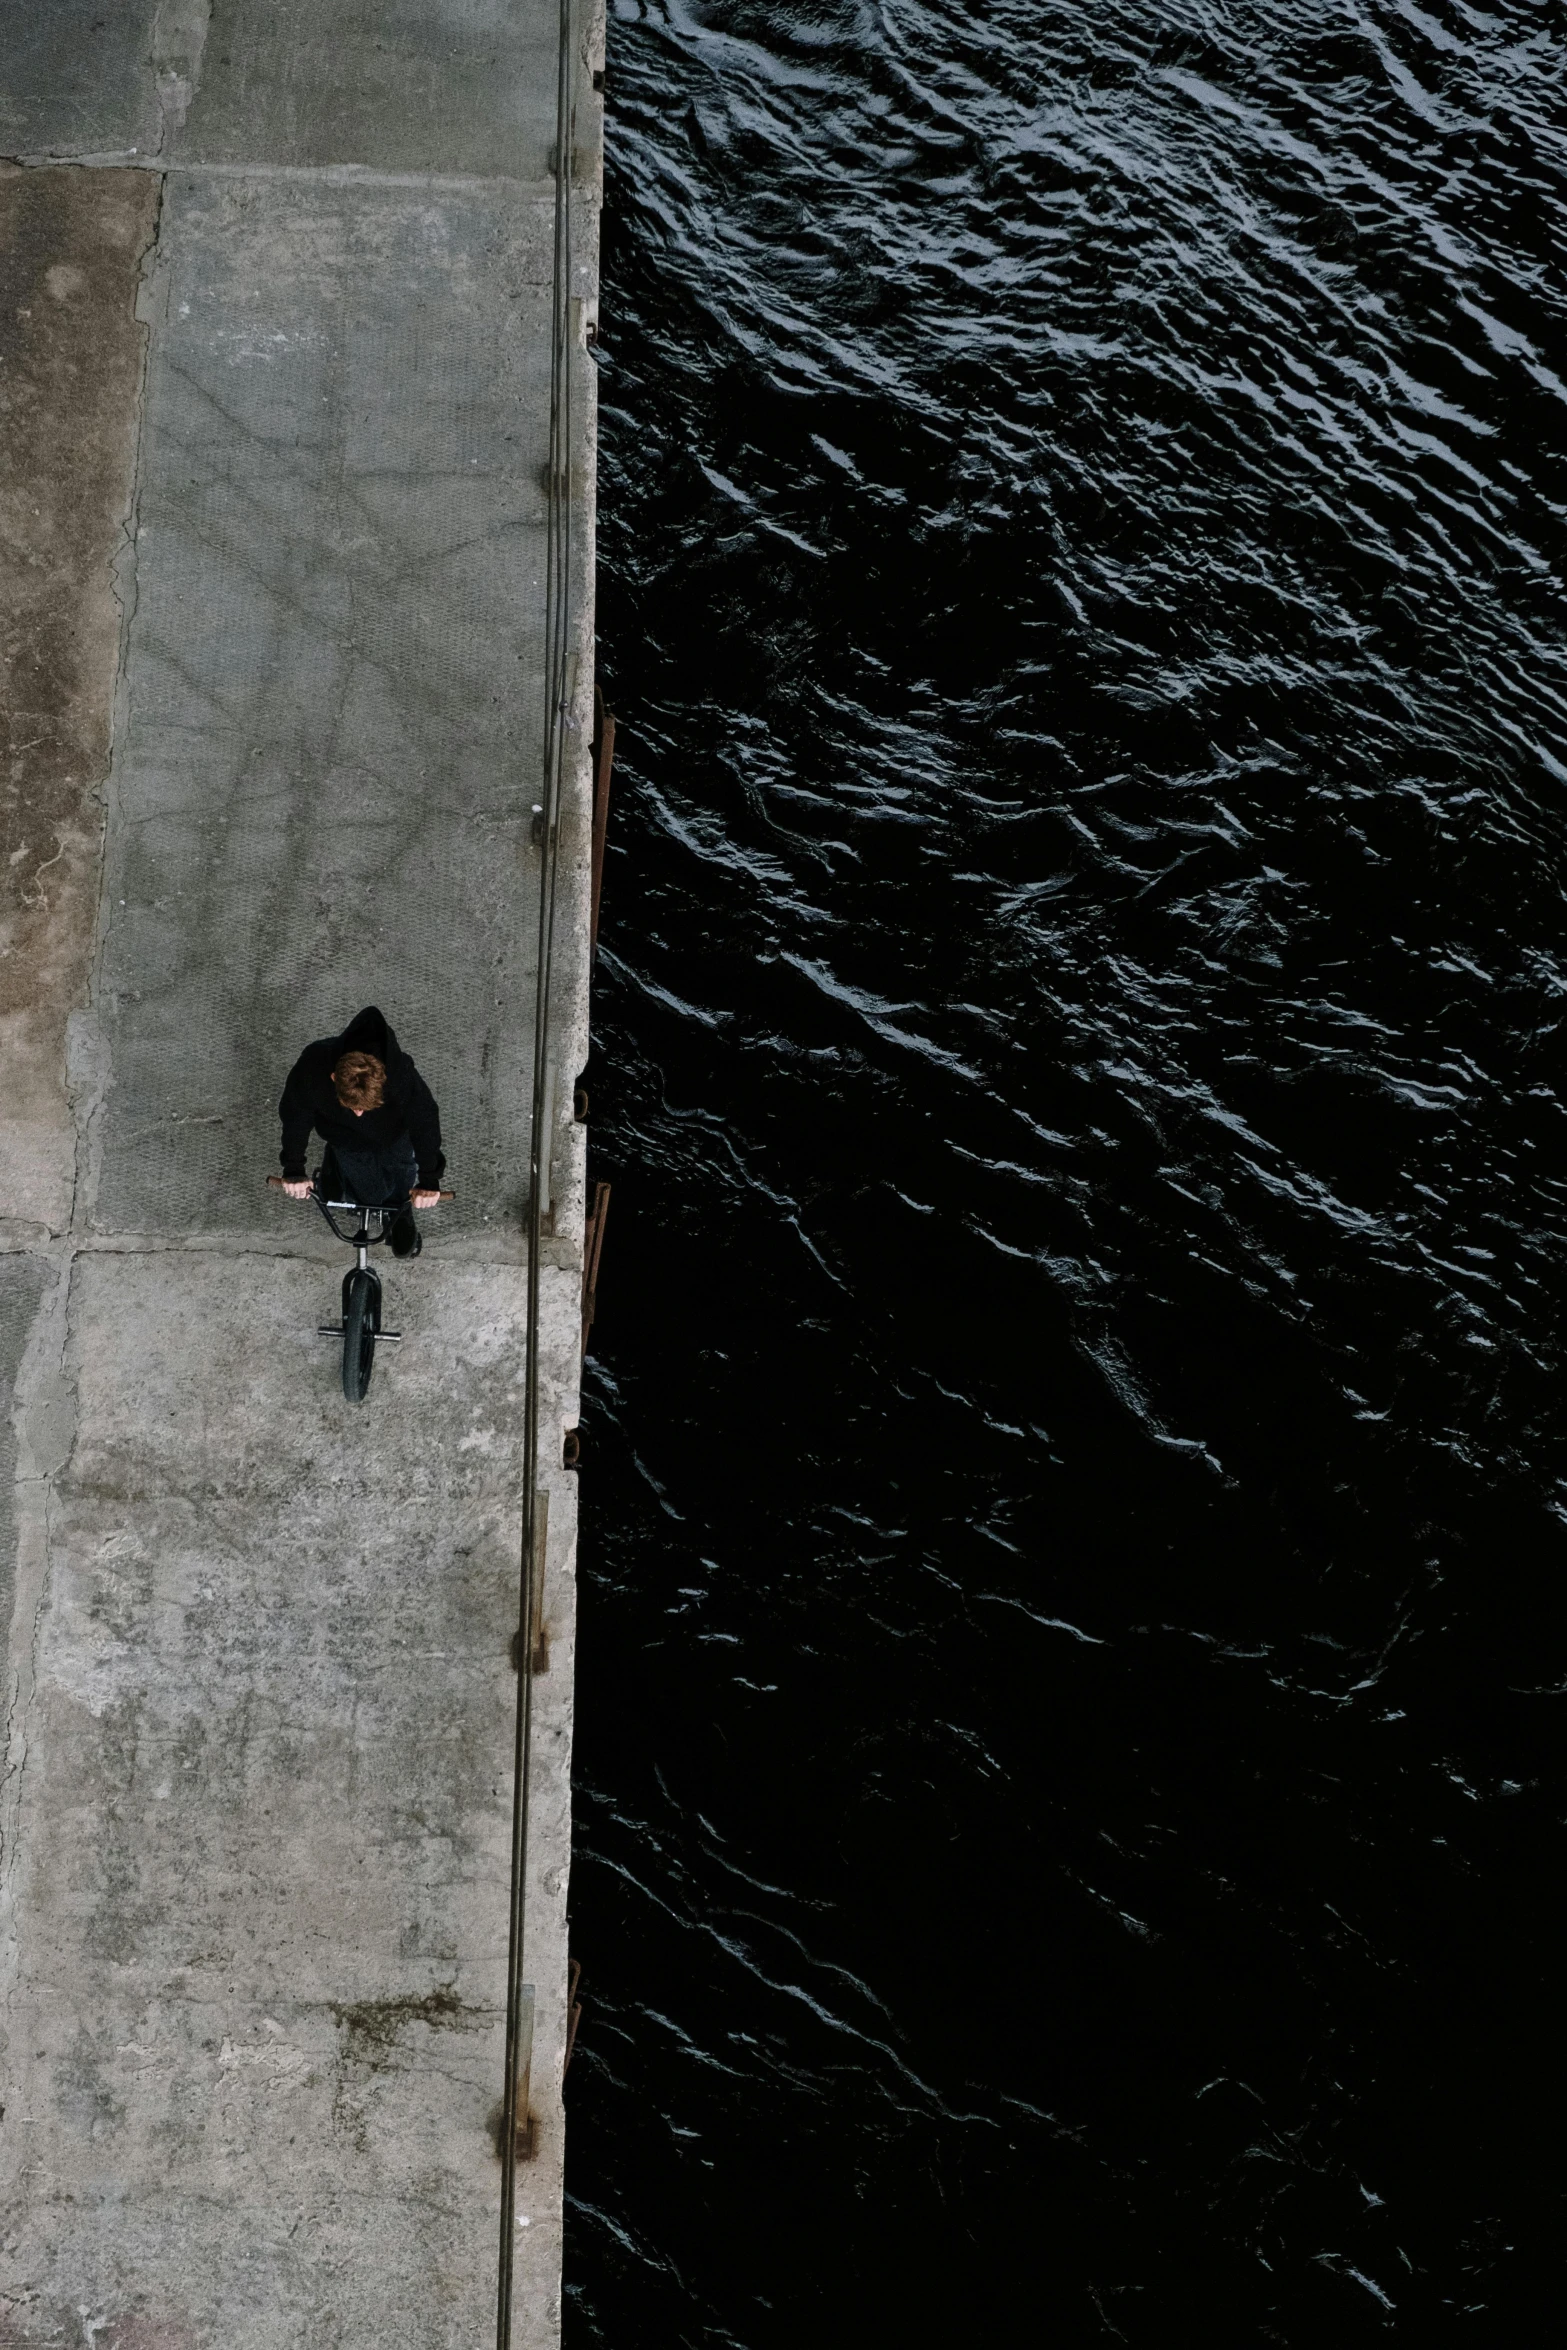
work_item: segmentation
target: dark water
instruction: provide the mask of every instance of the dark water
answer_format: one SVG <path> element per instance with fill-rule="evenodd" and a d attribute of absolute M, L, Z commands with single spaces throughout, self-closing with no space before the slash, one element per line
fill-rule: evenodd
<path fill-rule="evenodd" d="M 1563 1570 L 1567 1552 L 1561 1269 L 1567 1226 L 1567 667 L 1558 566 L 1566 501 L 1567 20 L 1556 5 L 747 5 L 614 0 L 605 313 L 602 640 L 621 735 L 591 1076 L 597 1172 L 615 1184 L 587 1415 L 575 1927 L 588 2013 L 570 2082 L 570 2347 L 1531 2343 L 1555 2332 L 1561 2215 Z"/>

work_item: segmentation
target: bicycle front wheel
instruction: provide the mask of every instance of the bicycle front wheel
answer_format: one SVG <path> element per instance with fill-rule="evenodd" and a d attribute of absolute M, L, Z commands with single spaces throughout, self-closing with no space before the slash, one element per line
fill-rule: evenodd
<path fill-rule="evenodd" d="M 379 1321 L 380 1284 L 376 1275 L 367 1269 L 356 1269 L 345 1278 L 343 1294 L 343 1389 L 347 1401 L 362 1402 L 369 1386 L 373 1369 L 376 1333 Z"/>

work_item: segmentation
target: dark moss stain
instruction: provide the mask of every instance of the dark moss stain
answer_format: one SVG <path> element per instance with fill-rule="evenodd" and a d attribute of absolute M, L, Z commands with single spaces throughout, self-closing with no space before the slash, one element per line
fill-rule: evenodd
<path fill-rule="evenodd" d="M 385 2070 L 393 2048 L 402 2030 L 410 2023 L 425 2023 L 433 2028 L 448 2027 L 463 2029 L 483 2020 L 481 2011 L 465 2007 L 450 1983 L 419 1996 L 407 1995 L 381 2000 L 346 2004 L 327 2002 L 328 2008 L 347 2036 L 343 2062 L 357 2062 L 372 2070 Z"/>
<path fill-rule="evenodd" d="M 53 2085 L 55 2107 L 81 2137 L 89 2137 L 106 2128 L 117 2128 L 126 2119 L 126 2107 L 111 2086 L 104 2067 L 110 2061 L 107 2047 L 99 2044 L 85 2027 L 79 2028 L 68 2050 L 63 2051 L 54 2068 Z"/>
<path fill-rule="evenodd" d="M 363 2153 L 369 2146 L 367 2076 L 382 2075 L 394 2069 L 394 2051 L 400 2035 L 409 2025 L 421 2023 L 431 2028 L 469 2029 L 486 2021 L 483 2011 L 465 2006 L 449 1982 L 421 1995 L 403 1995 L 381 2000 L 350 2003 L 326 2002 L 345 2038 L 339 2059 L 339 2077 L 333 2101 L 333 2124 Z"/>
<path fill-rule="evenodd" d="M 145 338 L 135 310 L 143 262 L 156 233 L 161 182 L 143 170 L 0 169 L 0 1014 L 43 1011 L 49 1034 L 36 1044 L 55 1055 L 54 1032 L 83 991 L 95 909 L 103 787 L 108 770 L 120 620 L 111 568 L 130 512 Z"/>

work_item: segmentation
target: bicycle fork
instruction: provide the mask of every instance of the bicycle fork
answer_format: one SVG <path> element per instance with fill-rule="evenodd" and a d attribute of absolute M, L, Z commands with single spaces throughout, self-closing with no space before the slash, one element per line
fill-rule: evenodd
<path fill-rule="evenodd" d="M 353 1287 L 363 1275 L 370 1285 L 370 1316 L 372 1336 L 376 1342 L 400 1344 L 403 1336 L 401 1332 L 381 1329 L 380 1322 L 382 1288 L 379 1273 L 370 1264 L 367 1244 L 361 1239 L 356 1245 L 357 1262 L 354 1268 L 344 1275 L 342 1285 L 342 1314 L 338 1325 L 318 1325 L 318 1334 L 341 1337 L 345 1331 Z"/>

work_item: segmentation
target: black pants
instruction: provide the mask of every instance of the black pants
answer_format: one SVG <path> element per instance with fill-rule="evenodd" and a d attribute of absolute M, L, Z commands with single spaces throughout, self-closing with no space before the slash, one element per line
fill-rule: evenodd
<path fill-rule="evenodd" d="M 329 1143 L 320 1168 L 323 1194 L 329 1199 L 350 1199 L 373 1208 L 403 1204 L 417 1181 L 417 1163 L 411 1140 L 406 1135 L 392 1142 L 360 1151 Z"/>

